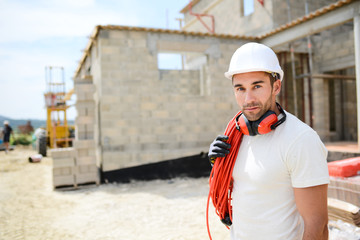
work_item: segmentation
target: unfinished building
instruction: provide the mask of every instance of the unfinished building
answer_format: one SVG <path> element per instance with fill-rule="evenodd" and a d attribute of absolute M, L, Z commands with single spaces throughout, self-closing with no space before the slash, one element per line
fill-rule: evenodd
<path fill-rule="evenodd" d="M 289 5 L 284 1 L 277 0 L 267 1 L 254 1 L 254 11 L 248 15 L 244 14 L 243 1 L 221 0 L 195 0 L 183 9 L 185 24 L 182 31 L 122 26 L 97 26 L 94 30 L 74 76 L 75 91 L 78 96 L 77 103 L 76 136 L 77 140 L 91 140 L 94 144 L 88 147 L 89 154 L 96 160 L 96 164 L 103 174 L 119 170 L 162 161 L 196 155 L 207 151 L 210 143 L 216 135 L 222 133 L 228 121 L 238 110 L 232 92 L 231 83 L 222 75 L 227 69 L 232 53 L 244 43 L 251 41 L 261 42 L 273 48 L 277 53 L 285 73 L 283 88 L 278 100 L 288 111 L 293 113 L 316 130 L 324 141 L 358 141 L 360 116 L 356 117 L 356 110 L 359 103 L 360 86 L 355 82 L 360 80 L 360 2 L 348 0 L 338 1 L 308 1 L 309 14 L 300 6 L 305 4 L 301 1 L 288 1 Z M 158 57 L 160 53 L 171 53 L 180 55 L 183 63 L 181 69 L 165 70 L 159 68 Z M 87 84 L 92 87 L 83 87 Z"/>

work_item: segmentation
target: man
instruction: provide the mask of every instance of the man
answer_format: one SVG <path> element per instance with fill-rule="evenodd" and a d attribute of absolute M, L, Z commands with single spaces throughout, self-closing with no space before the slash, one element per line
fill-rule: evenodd
<path fill-rule="evenodd" d="M 3 140 L 5 147 L 5 153 L 7 153 L 9 149 L 10 136 L 13 132 L 12 129 L 9 124 L 9 121 L 5 120 L 4 123 L 3 136 Z"/>
<path fill-rule="evenodd" d="M 307 240 L 328 239 L 327 188 L 329 180 L 326 157 L 327 151 L 316 132 L 293 115 L 283 110 L 276 102 L 276 95 L 280 93 L 283 74 L 276 55 L 271 49 L 264 45 L 256 43 L 247 43 L 238 49 L 232 57 L 228 71 L 224 75 L 231 80 L 234 89 L 235 97 L 244 118 L 249 129 L 240 129 L 244 134 L 242 138 L 232 174 L 233 179 L 232 194 L 232 212 L 231 239 L 252 240 L 260 239 L 275 240 L 283 239 L 290 240 Z M 219 135 L 210 146 L 209 155 L 210 161 L 227 155 L 232 146 L 225 142 L 229 137 Z M 256 121 L 274 112 L 279 120 L 271 129 L 267 134 L 257 134 L 260 127 Z"/>

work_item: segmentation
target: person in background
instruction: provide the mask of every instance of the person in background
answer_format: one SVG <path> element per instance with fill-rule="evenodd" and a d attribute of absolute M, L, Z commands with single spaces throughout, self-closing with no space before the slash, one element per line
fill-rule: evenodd
<path fill-rule="evenodd" d="M 226 78 L 230 79 L 237 103 L 242 113 L 235 119 L 240 126 L 240 130 L 243 134 L 232 174 L 233 179 L 232 192 L 232 220 L 230 230 L 231 240 L 277 240 L 281 239 L 292 240 L 323 240 L 328 239 L 328 229 L 327 190 L 329 179 L 327 164 L 327 150 L 316 132 L 292 114 L 282 109 L 276 101 L 276 97 L 280 92 L 284 74 L 279 64 L 276 54 L 267 46 L 257 43 L 247 43 L 236 50 L 231 59 L 229 69 L 225 74 Z M 229 136 L 219 135 L 210 146 L 209 157 L 212 164 L 220 157 L 225 157 L 233 147 L 227 142 Z M 262 132 L 267 120 L 271 114 L 275 120 L 269 132 Z"/>
<path fill-rule="evenodd" d="M 5 152 L 6 154 L 9 150 L 10 135 L 13 134 L 13 131 L 10 125 L 9 126 L 9 121 L 5 120 L 4 123 L 3 136 L 3 140 L 5 147 Z"/>

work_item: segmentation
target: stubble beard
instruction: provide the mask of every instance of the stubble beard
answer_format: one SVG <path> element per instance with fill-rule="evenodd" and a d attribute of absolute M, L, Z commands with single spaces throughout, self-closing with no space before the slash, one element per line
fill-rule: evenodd
<path fill-rule="evenodd" d="M 243 109 L 251 107 L 259 107 L 260 109 L 261 110 L 257 113 L 250 113 L 250 114 L 244 111 L 243 112 L 243 113 L 248 120 L 251 121 L 256 121 L 262 117 L 267 111 L 271 109 L 271 95 L 268 100 L 263 104 L 260 102 L 255 102 L 245 105 L 243 105 Z"/>

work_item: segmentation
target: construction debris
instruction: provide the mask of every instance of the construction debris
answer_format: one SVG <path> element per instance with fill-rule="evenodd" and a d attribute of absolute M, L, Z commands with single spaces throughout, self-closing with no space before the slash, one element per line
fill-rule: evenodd
<path fill-rule="evenodd" d="M 328 198 L 328 211 L 329 219 L 334 220 L 341 220 L 345 222 L 347 222 L 359 227 L 360 225 L 360 208 L 354 205 L 337 199 L 332 198 Z"/>

